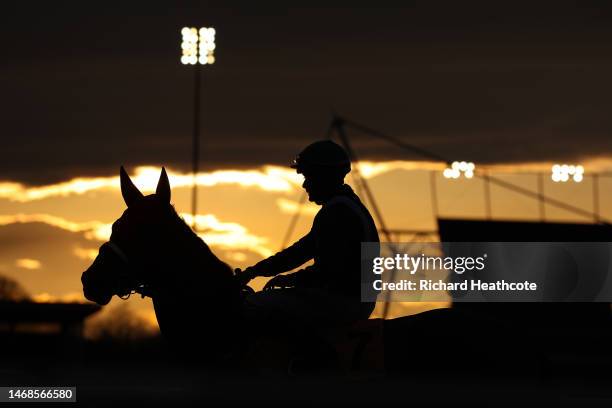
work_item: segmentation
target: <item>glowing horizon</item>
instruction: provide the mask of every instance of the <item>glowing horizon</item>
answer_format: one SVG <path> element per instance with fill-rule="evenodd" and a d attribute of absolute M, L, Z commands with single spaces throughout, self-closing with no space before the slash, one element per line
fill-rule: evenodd
<path fill-rule="evenodd" d="M 11 244 L 0 249 L 0 272 L 22 283 L 35 301 L 83 301 L 80 285 L 80 274 L 97 255 L 99 245 L 110 237 L 112 223 L 125 208 L 121 195 L 118 176 L 106 177 L 76 177 L 67 181 L 34 187 L 12 182 L 0 182 L 0 231 L 3 239 Z M 226 169 L 199 173 L 197 178 L 205 210 L 197 215 L 198 234 L 220 259 L 234 267 L 249 266 L 274 253 L 284 241 L 284 236 L 294 216 L 301 213 L 290 240 L 295 240 L 307 232 L 320 207 L 307 201 L 300 203 L 302 177 L 289 168 L 278 166 L 264 166 L 250 169 Z M 442 175 L 445 164 L 429 162 L 393 161 L 367 162 L 357 163 L 362 176 L 368 180 L 388 226 L 399 229 L 434 229 L 436 216 L 484 217 L 483 182 L 481 178 L 445 180 Z M 535 191 L 537 178 L 532 176 L 536 171 L 546 174 L 546 193 L 552 197 L 588 210 L 592 208 L 592 184 L 589 177 L 594 171 L 612 168 L 612 159 L 581 163 L 585 168 L 585 182 L 566 184 L 550 182 L 551 163 L 526 163 L 520 166 L 510 165 L 485 166 L 488 171 L 504 179 Z M 538 219 L 538 202 L 532 198 L 526 198 L 491 185 L 493 218 Z M 193 221 L 189 210 L 192 174 L 168 169 L 172 190 L 172 203 L 188 225 Z M 141 166 L 130 172 L 137 187 L 146 194 L 154 192 L 162 168 L 157 166 Z M 612 180 L 601 177 L 601 215 L 611 217 L 606 203 L 612 198 Z M 547 206 L 547 220 L 586 221 L 581 217 Z M 438 176 L 438 213 L 432 211 L 430 191 L 430 174 L 433 170 Z M 394 306 L 391 315 L 396 317 L 419 309 L 416 305 Z M 135 303 L 137 311 L 153 322 L 150 303 Z M 258 277 L 251 285 L 259 290 L 267 280 Z M 445 306 L 431 304 L 429 308 Z"/>

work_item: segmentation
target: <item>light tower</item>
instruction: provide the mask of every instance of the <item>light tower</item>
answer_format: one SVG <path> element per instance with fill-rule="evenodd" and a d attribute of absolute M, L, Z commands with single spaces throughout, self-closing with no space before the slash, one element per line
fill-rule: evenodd
<path fill-rule="evenodd" d="M 181 43 L 182 54 L 180 60 L 183 65 L 193 65 L 194 73 L 194 109 L 193 120 L 192 173 L 193 177 L 192 196 L 192 229 L 197 230 L 196 220 L 197 208 L 197 176 L 199 168 L 199 144 L 200 122 L 200 95 L 201 91 L 200 78 L 201 65 L 212 65 L 215 61 L 214 51 L 216 47 L 215 40 L 216 33 L 214 28 L 210 27 L 202 27 L 199 30 L 193 27 L 185 27 L 181 30 L 182 38 L 182 45 Z"/>

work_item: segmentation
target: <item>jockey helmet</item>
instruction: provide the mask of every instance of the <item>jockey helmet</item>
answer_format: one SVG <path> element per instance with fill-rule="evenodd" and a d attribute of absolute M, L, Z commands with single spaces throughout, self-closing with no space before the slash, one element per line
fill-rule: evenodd
<path fill-rule="evenodd" d="M 322 172 L 339 173 L 343 176 L 350 172 L 351 168 L 351 164 L 349 156 L 341 146 L 330 140 L 320 140 L 309 145 L 300 152 L 294 160 L 291 166 L 300 174 L 311 171 Z"/>

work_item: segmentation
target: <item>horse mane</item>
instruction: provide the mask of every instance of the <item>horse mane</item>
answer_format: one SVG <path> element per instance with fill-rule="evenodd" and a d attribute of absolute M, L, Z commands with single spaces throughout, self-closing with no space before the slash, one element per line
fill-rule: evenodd
<path fill-rule="evenodd" d="M 170 229 L 168 232 L 172 236 L 174 241 L 180 245 L 184 245 L 187 250 L 192 251 L 197 258 L 195 262 L 208 266 L 213 266 L 218 268 L 218 270 L 233 275 L 231 267 L 216 256 L 202 238 L 197 235 L 193 230 L 178 213 L 173 205 L 170 205 L 170 221 L 169 225 Z"/>

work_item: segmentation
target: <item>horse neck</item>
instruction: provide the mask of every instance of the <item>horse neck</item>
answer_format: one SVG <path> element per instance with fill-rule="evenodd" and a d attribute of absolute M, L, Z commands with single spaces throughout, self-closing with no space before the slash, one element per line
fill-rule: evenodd
<path fill-rule="evenodd" d="M 158 286 L 153 289 L 153 304 L 158 322 L 163 333 L 170 335 L 193 337 L 191 328 L 194 322 L 206 315 L 208 322 L 217 326 L 226 335 L 233 333 L 226 325 L 234 322 L 241 310 L 241 301 L 240 290 L 233 279 L 231 269 L 214 255 L 208 246 L 185 225 L 176 225 L 164 234 L 166 242 L 161 245 L 164 249 L 164 261 L 155 267 L 158 271 Z"/>
<path fill-rule="evenodd" d="M 180 281 L 187 285 L 200 282 L 207 280 L 213 281 L 222 277 L 224 271 L 229 270 L 228 266 L 218 258 L 214 254 L 201 238 L 200 238 L 185 225 L 178 224 L 181 220 L 177 219 L 177 225 L 169 225 L 167 230 L 163 235 L 168 238 L 162 244 L 160 249 L 163 253 L 159 260 L 159 263 L 155 266 L 161 276 L 168 276 L 167 281 Z M 187 287 L 186 289 L 196 289 Z"/>

